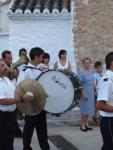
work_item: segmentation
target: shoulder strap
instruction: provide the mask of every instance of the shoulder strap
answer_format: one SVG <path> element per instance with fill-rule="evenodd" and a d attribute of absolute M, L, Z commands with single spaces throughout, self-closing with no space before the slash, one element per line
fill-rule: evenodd
<path fill-rule="evenodd" d="M 34 69 L 42 71 L 40 70 L 42 69 L 34 67 L 30 66 L 24 66 L 23 72 L 24 71 L 26 71 L 28 69 Z"/>
<path fill-rule="evenodd" d="M 113 83 L 113 79 L 110 77 L 107 78 L 110 79 Z"/>

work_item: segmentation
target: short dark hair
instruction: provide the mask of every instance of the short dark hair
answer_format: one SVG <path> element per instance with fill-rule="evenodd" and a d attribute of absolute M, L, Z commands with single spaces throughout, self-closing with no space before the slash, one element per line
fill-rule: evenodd
<path fill-rule="evenodd" d="M 99 67 L 97 66 L 102 66 L 102 63 L 100 61 L 96 61 L 94 65 L 95 68 Z"/>
<path fill-rule="evenodd" d="M 50 55 L 48 53 L 44 53 L 43 59 L 47 59 L 46 58 L 50 59 Z"/>
<path fill-rule="evenodd" d="M 35 47 L 31 49 L 29 55 L 31 60 L 34 60 L 35 56 L 39 56 L 43 54 L 44 54 L 44 50 L 38 47 Z"/>
<path fill-rule="evenodd" d="M 113 60 L 113 52 L 109 52 L 111 53 L 108 53 L 106 57 L 105 57 L 106 69 L 109 69 Z"/>
<path fill-rule="evenodd" d="M 66 54 L 67 54 L 66 50 L 60 50 L 58 56 L 60 59 L 61 57 L 61 55 Z"/>
<path fill-rule="evenodd" d="M 23 53 L 23 51 L 26 52 L 28 51 L 24 48 L 21 48 L 19 51 L 19 57 L 22 51 Z"/>
<path fill-rule="evenodd" d="M 7 57 L 6 56 L 8 53 L 10 56 L 11 52 L 12 51 L 6 50 L 2 52 L 2 57 L 3 59 Z"/>

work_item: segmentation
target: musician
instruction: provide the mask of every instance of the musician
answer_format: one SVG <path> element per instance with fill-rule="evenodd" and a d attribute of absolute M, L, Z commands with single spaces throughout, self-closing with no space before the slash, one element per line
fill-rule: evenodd
<path fill-rule="evenodd" d="M 12 55 L 11 51 L 6 50 L 2 52 L 2 58 L 6 65 L 5 76 L 6 76 L 11 80 L 14 85 L 16 84 L 16 80 L 18 79 L 16 79 L 18 75 L 18 73 L 17 69 L 10 69 L 10 68 L 12 64 Z M 14 136 L 17 137 L 22 138 L 23 134 L 20 128 L 19 127 L 16 117 L 16 112 L 17 112 L 15 109 L 15 131 Z"/>
<path fill-rule="evenodd" d="M 23 56 L 27 56 L 27 50 L 25 48 L 21 48 L 19 51 L 19 57 Z"/>
<path fill-rule="evenodd" d="M 43 110 L 41 113 L 35 116 L 27 116 L 26 114 L 25 119 L 25 125 L 23 131 L 23 150 L 32 150 L 31 145 L 30 147 L 31 141 L 31 140 L 33 133 L 35 127 L 36 129 L 37 135 L 39 142 L 39 144 L 41 148 L 41 150 L 50 150 L 50 148 L 48 142 L 47 129 L 46 116 L 46 112 Z M 43 58 L 44 52 L 41 48 L 37 47 L 33 48 L 32 48 L 30 52 L 30 56 L 31 62 L 27 65 L 29 66 L 22 71 L 24 72 L 20 72 L 17 82 L 17 84 L 23 80 L 26 79 L 32 79 L 36 80 L 37 78 L 41 73 L 41 72 L 38 68 L 37 70 L 37 65 L 38 65 L 42 62 Z"/>
<path fill-rule="evenodd" d="M 15 88 L 13 84 L 8 78 L 4 76 L 5 74 L 6 65 L 5 64 L 1 59 L 0 61 L 0 150 L 14 150 L 13 145 L 14 137 L 14 133 L 15 123 L 14 125 L 15 118 L 15 114 L 14 112 L 16 107 L 16 103 L 24 102 L 28 102 L 32 100 L 34 98 L 30 97 L 24 97 L 21 99 L 14 99 L 14 92 Z"/>
<path fill-rule="evenodd" d="M 105 60 L 106 64 L 106 69 L 107 69 L 104 75 L 100 80 L 98 84 L 98 91 L 97 106 L 96 104 L 97 109 L 101 110 L 100 111 L 101 120 L 100 121 L 100 130 L 102 135 L 103 141 L 103 145 L 101 149 L 102 150 L 113 150 L 113 52 L 111 52 L 106 56 Z"/>
<path fill-rule="evenodd" d="M 7 67 L 6 73 L 6 77 L 7 75 L 8 77 L 14 84 L 15 86 L 16 82 L 16 79 L 18 75 L 18 71 L 16 69 L 12 69 L 11 67 L 12 63 L 12 55 L 11 51 L 7 50 L 6 50 L 2 52 L 2 58 L 5 63 Z"/>
<path fill-rule="evenodd" d="M 19 58 L 18 62 L 21 61 L 21 63 L 17 68 L 17 69 L 20 74 L 20 70 L 21 72 L 23 70 L 25 65 L 28 65 L 29 59 L 27 56 L 27 50 L 25 48 L 21 48 L 19 51 Z M 16 116 L 18 120 L 23 120 L 24 118 L 24 114 L 18 110 L 18 107 L 16 110 Z M 23 59 L 22 60 L 22 58 L 23 58 Z"/>
<path fill-rule="evenodd" d="M 24 60 L 22 64 L 17 68 L 19 72 L 22 71 L 25 65 L 28 65 L 29 61 L 30 61 L 27 55 L 27 50 L 24 48 L 23 48 L 19 50 L 19 57 L 21 60 L 21 57 L 24 57 Z"/>

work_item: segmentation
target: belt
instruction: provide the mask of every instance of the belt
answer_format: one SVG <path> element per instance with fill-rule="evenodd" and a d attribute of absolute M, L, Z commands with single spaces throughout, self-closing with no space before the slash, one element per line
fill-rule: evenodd
<path fill-rule="evenodd" d="M 10 114 L 8 113 L 12 114 L 15 112 L 13 111 L 1 111 L 0 109 L 0 113 L 8 114 L 6 113 Z"/>

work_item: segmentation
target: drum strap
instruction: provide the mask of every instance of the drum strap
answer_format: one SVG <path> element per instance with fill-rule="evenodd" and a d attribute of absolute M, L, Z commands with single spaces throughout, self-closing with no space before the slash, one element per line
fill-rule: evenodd
<path fill-rule="evenodd" d="M 25 66 L 23 70 L 24 71 L 26 71 L 28 69 L 34 69 L 42 71 L 40 70 L 42 69 L 34 67 L 30 66 Z"/>

